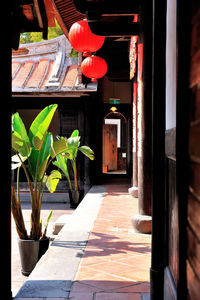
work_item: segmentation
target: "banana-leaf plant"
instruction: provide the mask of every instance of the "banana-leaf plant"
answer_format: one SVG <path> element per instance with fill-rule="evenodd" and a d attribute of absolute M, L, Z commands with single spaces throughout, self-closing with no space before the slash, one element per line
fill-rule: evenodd
<path fill-rule="evenodd" d="M 44 108 L 37 116 L 32 123 L 29 129 L 29 133 L 28 134 L 19 113 L 15 113 L 12 117 L 12 150 L 16 153 L 12 158 L 12 169 L 17 169 L 17 190 L 16 192 L 12 183 L 11 189 L 11 209 L 15 222 L 17 231 L 20 239 L 28 239 L 39 240 L 42 236 L 42 224 L 40 217 L 42 199 L 45 186 L 46 186 L 52 194 L 55 190 L 57 185 L 62 176 L 58 170 L 53 170 L 48 176 L 46 172 L 53 159 L 60 153 L 64 153 L 67 149 L 67 142 L 63 140 L 54 142 L 52 133 L 48 132 L 48 129 L 58 105 L 54 104 Z M 19 171 L 21 167 L 23 168 L 29 185 L 32 210 L 31 213 L 31 224 L 30 235 L 28 235 L 24 222 L 20 201 L 19 184 Z M 45 230 L 43 237 L 47 230 Z"/>
<path fill-rule="evenodd" d="M 67 148 L 65 152 L 61 154 L 56 155 L 56 159 L 57 160 L 52 163 L 56 166 L 63 172 L 67 179 L 69 187 L 69 190 L 72 195 L 73 199 L 74 202 L 77 203 L 79 199 L 79 187 L 78 183 L 77 164 L 77 157 L 78 151 L 80 151 L 91 160 L 94 160 L 94 153 L 92 149 L 88 146 L 80 146 L 80 139 L 79 132 L 76 128 L 68 139 L 64 137 L 57 137 L 59 141 L 64 141 L 64 139 L 67 143 Z M 67 163 L 69 159 L 71 163 L 74 176 L 74 187 L 72 186 Z"/>

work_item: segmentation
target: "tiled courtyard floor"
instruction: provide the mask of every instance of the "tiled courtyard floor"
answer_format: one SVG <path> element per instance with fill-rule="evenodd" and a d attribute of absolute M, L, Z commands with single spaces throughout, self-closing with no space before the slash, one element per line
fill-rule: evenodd
<path fill-rule="evenodd" d="M 151 235 L 135 233 L 132 227 L 131 221 L 131 217 L 138 213 L 138 200 L 131 197 L 128 193 L 128 186 L 120 184 L 118 185 L 107 185 L 107 193 L 104 198 L 99 212 L 87 244 L 84 255 L 79 266 L 79 269 L 74 280 L 69 297 L 69 299 L 78 300 L 143 300 L 149 299 L 150 286 L 149 281 L 149 276 L 151 252 Z"/>

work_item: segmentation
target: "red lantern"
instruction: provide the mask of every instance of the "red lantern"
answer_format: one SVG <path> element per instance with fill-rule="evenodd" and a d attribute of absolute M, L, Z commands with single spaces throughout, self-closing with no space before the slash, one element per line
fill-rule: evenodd
<path fill-rule="evenodd" d="M 87 77 L 92 79 L 91 80 L 92 82 L 96 82 L 97 80 L 105 75 L 107 71 L 107 65 L 106 61 L 103 58 L 96 56 L 93 55 L 84 59 L 81 65 L 81 69 L 82 73 Z"/>
<path fill-rule="evenodd" d="M 69 40 L 72 46 L 76 51 L 80 52 L 84 52 L 82 56 L 91 56 L 90 52 L 94 52 L 101 48 L 104 42 L 105 38 L 106 37 L 100 36 L 98 36 L 92 33 L 90 29 L 86 19 L 84 19 L 73 24 L 70 29 L 69 34 Z"/>

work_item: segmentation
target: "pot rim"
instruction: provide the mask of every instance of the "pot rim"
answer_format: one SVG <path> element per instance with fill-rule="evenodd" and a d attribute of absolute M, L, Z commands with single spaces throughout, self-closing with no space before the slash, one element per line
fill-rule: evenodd
<path fill-rule="evenodd" d="M 18 239 L 17 237 L 18 241 L 27 242 L 39 242 L 39 240 L 29 239 L 22 239 L 18 237 Z"/>

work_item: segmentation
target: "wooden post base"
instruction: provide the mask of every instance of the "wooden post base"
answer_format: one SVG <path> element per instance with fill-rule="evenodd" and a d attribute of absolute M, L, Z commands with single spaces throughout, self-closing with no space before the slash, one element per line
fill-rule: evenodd
<path fill-rule="evenodd" d="M 138 187 L 134 187 L 134 186 L 128 189 L 130 195 L 136 198 L 138 198 Z"/>
<path fill-rule="evenodd" d="M 143 215 L 136 215 L 132 217 L 132 224 L 134 228 L 137 232 L 144 233 L 151 233 L 152 231 L 152 218 L 151 216 Z"/>

